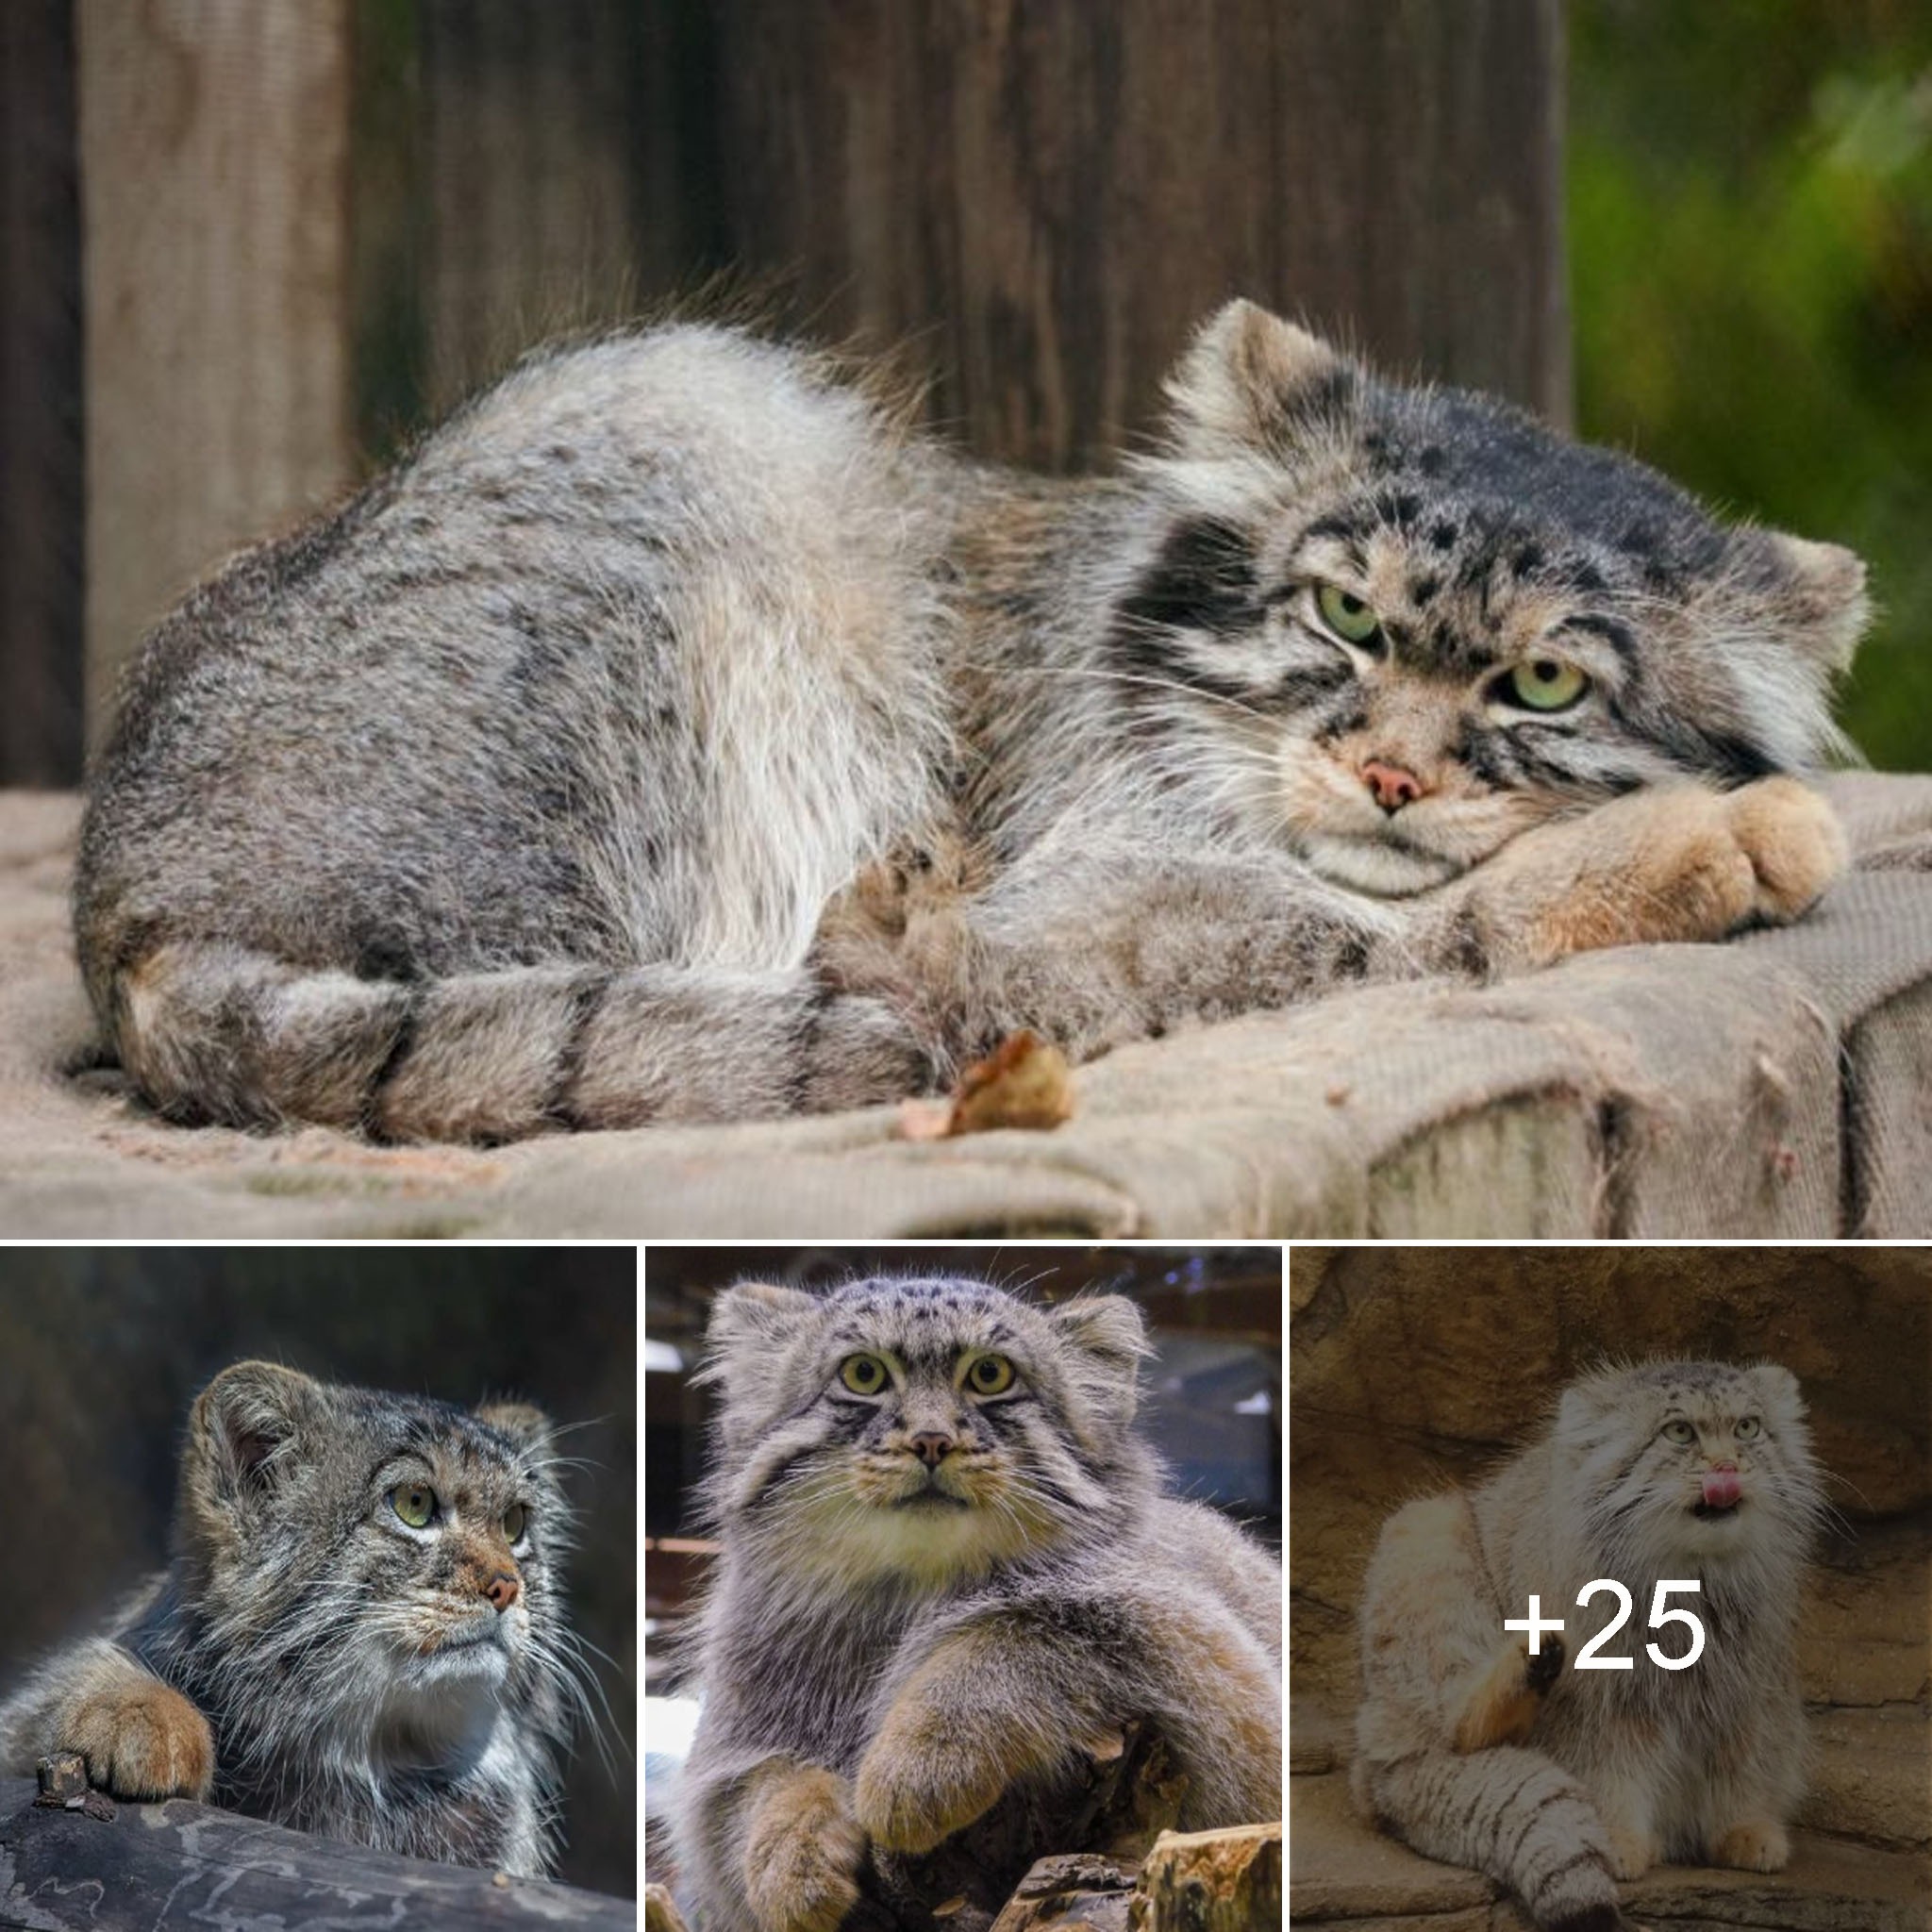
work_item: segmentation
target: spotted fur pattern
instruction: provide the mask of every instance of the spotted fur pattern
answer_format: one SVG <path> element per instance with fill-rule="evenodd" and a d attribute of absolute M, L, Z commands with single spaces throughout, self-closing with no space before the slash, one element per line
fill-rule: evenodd
<path fill-rule="evenodd" d="M 542 1876 L 555 1859 L 561 1756 L 577 1690 L 558 1568 L 570 1533 L 544 1417 L 523 1404 L 497 1404 L 468 1413 L 437 1402 L 331 1386 L 271 1364 L 245 1361 L 223 1372 L 195 1402 L 182 1462 L 171 1569 L 150 1579 L 96 1637 L 53 1656 L 0 1708 L 0 1769 L 21 1774 L 50 1750 L 81 1750 L 93 1783 L 124 1797 L 199 1796 L 292 1827 L 420 1857 Z M 420 1527 L 405 1523 L 392 1498 L 413 1485 L 430 1491 L 435 1513 Z"/>
<path fill-rule="evenodd" d="M 1541 1932 L 1609 1932 L 1622 1925 L 1615 1880 L 1638 1877 L 1658 1859 L 1778 1870 L 1805 1776 L 1805 1725 L 1792 1648 L 1802 1570 L 1824 1503 L 1796 1381 L 1781 1366 L 1672 1361 L 1594 1373 L 1565 1391 L 1553 1425 L 1481 1489 L 1409 1503 L 1386 1524 L 1364 1585 L 1360 1622 L 1364 1686 L 1353 1784 L 1364 1810 L 1424 1855 L 1481 1870 L 1521 1897 Z M 1704 1654 L 1681 1673 L 1656 1668 L 1642 1646 L 1681 1657 L 1690 1646 L 1685 1625 L 1647 1626 L 1658 1581 L 1696 1578 L 1703 1589 L 1664 1599 L 1704 1624 Z M 1634 1657 L 1630 1671 L 1574 1669 L 1577 1654 L 1620 1613 L 1609 1592 L 1576 1606 L 1584 1585 L 1612 1577 L 1631 1591 L 1632 1617 L 1598 1655 Z M 1533 1658 L 1503 1619 L 1524 1617 L 1530 1594 L 1567 1627 Z M 1736 1503 L 1715 1510 L 1705 1500 L 1723 1471 L 1735 1471 Z"/>
<path fill-rule="evenodd" d="M 1794 780 L 1835 747 L 1827 692 L 1865 622 L 1861 566 L 1842 549 L 1717 522 L 1666 480 L 1621 455 L 1573 445 L 1490 398 L 1388 382 L 1287 323 L 1239 302 L 1209 322 L 1174 375 L 1161 449 L 1108 480 L 1051 482 L 973 464 L 908 429 L 908 411 L 830 361 L 715 325 L 674 325 L 533 358 L 338 512 L 234 561 L 148 639 L 92 785 L 76 885 L 78 956 L 107 1036 L 147 1101 L 183 1121 L 322 1121 L 388 1138 L 506 1139 L 549 1128 L 791 1113 L 879 1101 L 939 1083 L 1021 1024 L 1081 1058 L 1179 1025 L 1421 972 L 1486 976 L 1632 940 L 1705 940 L 1805 910 L 1844 861 L 1831 812 Z M 1352 642 L 1324 612 L 1339 591 L 1374 620 Z"/>
<path fill-rule="evenodd" d="M 1184 1829 L 1278 1817 L 1280 1806 L 1279 1566 L 1210 1509 L 1163 1497 L 1152 1455 L 1132 1432 L 1138 1360 L 1147 1352 L 1140 1311 L 1124 1297 L 1080 1298 L 1046 1308 L 976 1281 L 874 1278 L 820 1296 L 754 1283 L 725 1293 L 713 1308 L 708 1375 L 722 1405 L 706 1495 L 723 1545 L 693 1650 L 704 1712 L 675 1801 L 678 1864 L 708 1932 L 830 1932 L 857 1896 L 868 1858 L 925 1852 L 981 1817 L 1012 1787 L 1050 1791 L 1127 1720 L 1151 1723 L 1185 1771 Z M 876 1393 L 848 1387 L 844 1365 L 861 1357 L 884 1365 Z"/>

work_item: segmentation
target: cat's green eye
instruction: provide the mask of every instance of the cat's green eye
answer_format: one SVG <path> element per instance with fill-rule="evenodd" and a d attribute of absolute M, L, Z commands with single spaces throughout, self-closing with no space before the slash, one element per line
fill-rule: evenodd
<path fill-rule="evenodd" d="M 514 1503 L 506 1512 L 502 1520 L 502 1528 L 506 1541 L 513 1545 L 523 1537 L 526 1524 L 526 1512 L 525 1507 Z"/>
<path fill-rule="evenodd" d="M 1758 1418 L 1752 1416 L 1747 1416 L 1740 1419 L 1736 1425 L 1735 1434 L 1738 1440 L 1748 1441 L 1757 1437 L 1760 1432 L 1761 1424 Z"/>
<path fill-rule="evenodd" d="M 1011 1362 L 1003 1357 L 989 1355 L 976 1357 L 966 1371 L 965 1383 L 973 1392 L 983 1395 L 992 1395 L 1004 1392 L 1012 1386 L 1016 1373 Z"/>
<path fill-rule="evenodd" d="M 1529 709 L 1551 712 L 1568 708 L 1579 701 L 1589 687 L 1589 675 L 1574 665 L 1556 658 L 1538 658 L 1516 666 L 1503 678 L 1502 689 L 1506 701 Z"/>
<path fill-rule="evenodd" d="M 845 1359 L 840 1367 L 840 1379 L 845 1388 L 858 1394 L 869 1396 L 880 1393 L 890 1383 L 890 1372 L 881 1358 L 869 1355 L 856 1355 Z"/>
<path fill-rule="evenodd" d="M 1682 1445 L 1694 1441 L 1696 1433 L 1692 1424 L 1683 1420 L 1674 1420 L 1665 1424 L 1661 1433 L 1667 1441 Z"/>
<path fill-rule="evenodd" d="M 1316 587 L 1316 605 L 1323 623 L 1344 642 L 1360 646 L 1370 645 L 1377 639 L 1380 629 L 1379 619 L 1365 601 L 1334 585 L 1321 584 Z"/>
<path fill-rule="evenodd" d="M 399 1485 L 389 1492 L 388 1500 L 398 1518 L 411 1528 L 423 1528 L 430 1523 L 437 1507 L 435 1492 L 428 1486 L 422 1484 Z"/>

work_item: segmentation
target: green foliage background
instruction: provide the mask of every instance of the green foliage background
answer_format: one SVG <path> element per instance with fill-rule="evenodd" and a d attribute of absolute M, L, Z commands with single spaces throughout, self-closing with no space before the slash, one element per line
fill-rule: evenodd
<path fill-rule="evenodd" d="M 1874 766 L 1932 770 L 1932 6 L 1908 0 L 1581 0 L 1571 8 L 1571 132 L 1568 193 L 1580 434 L 1632 449 L 1731 512 L 1848 544 L 1866 557 L 1879 614 L 1845 690 L 1841 716 Z"/>

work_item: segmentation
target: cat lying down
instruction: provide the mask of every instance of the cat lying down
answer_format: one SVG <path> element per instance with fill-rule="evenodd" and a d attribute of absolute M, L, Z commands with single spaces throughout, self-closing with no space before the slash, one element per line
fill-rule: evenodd
<path fill-rule="evenodd" d="M 1845 860 L 1837 821 L 1802 777 L 1838 749 L 1828 693 L 1866 623 L 1862 565 L 1844 549 L 1716 521 L 1668 481 L 1621 454 L 1572 444 L 1485 396 L 1390 383 L 1289 323 L 1238 301 L 1208 322 L 1173 375 L 1159 448 L 1111 477 L 1052 481 L 973 462 L 921 434 L 875 375 L 721 325 L 676 325 L 534 357 L 334 513 L 231 561 L 148 638 L 93 784 L 75 891 L 79 958 L 107 1041 L 150 1104 L 182 1122 L 324 1122 L 386 1139 L 506 1140 L 544 1130 L 839 1109 L 935 1090 L 1021 1026 L 1081 1058 L 1182 1025 L 1426 973 L 1490 978 L 1621 942 L 1707 940 L 1804 913 Z"/>

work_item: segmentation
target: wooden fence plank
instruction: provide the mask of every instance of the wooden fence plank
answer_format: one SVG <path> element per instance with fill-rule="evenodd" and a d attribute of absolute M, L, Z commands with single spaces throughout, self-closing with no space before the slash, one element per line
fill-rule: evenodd
<path fill-rule="evenodd" d="M 346 211 L 348 0 L 76 0 L 84 243 L 88 481 L 86 664 L 90 721 L 97 735 L 115 676 L 143 631 L 186 586 L 238 544 L 291 522 L 336 492 L 350 476 Z"/>
<path fill-rule="evenodd" d="M 0 1779 L 0 1927 L 53 1932 L 144 1932 L 160 1924 L 216 1923 L 230 1932 L 337 1932 L 404 1924 L 428 1932 L 567 1924 L 595 1932 L 628 1932 L 638 1924 L 635 1902 L 537 1881 L 497 1878 L 487 1871 L 409 1858 L 307 1835 L 181 1799 L 159 1805 L 120 1805 L 108 1820 L 36 1805 L 33 1779 Z"/>
<path fill-rule="evenodd" d="M 0 785 L 53 787 L 75 781 L 81 765 L 82 502 L 80 262 L 73 22 L 61 0 L 30 0 L 0 8 Z"/>

